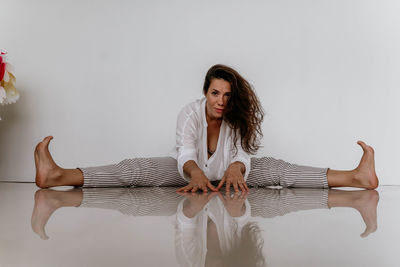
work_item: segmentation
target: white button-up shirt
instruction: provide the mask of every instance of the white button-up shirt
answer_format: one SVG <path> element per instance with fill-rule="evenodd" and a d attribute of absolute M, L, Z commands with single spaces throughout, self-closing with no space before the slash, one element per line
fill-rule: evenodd
<path fill-rule="evenodd" d="M 185 106 L 180 112 L 177 119 L 176 134 L 176 147 L 170 156 L 174 157 L 177 161 L 179 174 L 189 182 L 190 177 L 184 173 L 183 166 L 187 161 L 191 160 L 195 161 L 199 168 L 202 169 L 207 178 L 211 181 L 217 180 L 221 180 L 226 170 L 230 164 L 236 161 L 242 162 L 246 168 L 244 179 L 246 180 L 250 171 L 250 156 L 241 148 L 241 138 L 237 140 L 237 152 L 236 156 L 233 142 L 233 130 L 229 127 L 225 121 L 222 121 L 216 150 L 212 156 L 208 159 L 207 131 L 206 108 L 206 98 L 204 97 Z"/>

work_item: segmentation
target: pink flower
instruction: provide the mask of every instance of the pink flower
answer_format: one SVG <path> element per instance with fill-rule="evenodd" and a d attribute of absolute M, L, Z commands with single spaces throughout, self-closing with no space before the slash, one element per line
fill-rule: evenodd
<path fill-rule="evenodd" d="M 5 73 L 6 68 L 6 64 L 7 63 L 3 62 L 3 58 L 4 57 L 0 56 L 0 81 L 2 81 Z"/>

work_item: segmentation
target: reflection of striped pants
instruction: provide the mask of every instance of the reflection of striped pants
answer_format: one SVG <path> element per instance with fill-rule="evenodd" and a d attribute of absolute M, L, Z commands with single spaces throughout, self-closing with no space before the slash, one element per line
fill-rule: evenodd
<path fill-rule="evenodd" d="M 83 199 L 80 207 L 87 207 L 117 210 L 126 215 L 139 216 L 170 216 L 176 213 L 179 202 L 186 198 L 176 193 L 176 187 L 166 187 L 148 188 L 142 187 L 140 188 L 83 188 Z M 251 208 L 251 216 L 254 217 L 258 216 L 266 218 L 271 218 L 302 210 L 321 209 L 328 209 L 328 192 L 332 189 L 285 188 L 278 190 L 266 188 L 251 188 L 247 198 Z"/>
<path fill-rule="evenodd" d="M 142 158 L 126 159 L 116 164 L 95 167 L 79 168 L 83 173 L 84 179 L 84 183 L 83 187 L 119 187 L 142 186 L 182 186 L 188 183 L 181 177 L 177 169 L 177 161 L 171 157 L 154 157 L 152 158 Z M 259 158 L 251 158 L 251 169 L 247 181 L 247 185 L 253 187 L 277 186 L 290 187 L 317 188 L 328 188 L 327 177 L 327 168 L 320 168 L 304 166 L 289 163 L 282 160 L 278 160 L 271 157 L 263 157 Z"/>

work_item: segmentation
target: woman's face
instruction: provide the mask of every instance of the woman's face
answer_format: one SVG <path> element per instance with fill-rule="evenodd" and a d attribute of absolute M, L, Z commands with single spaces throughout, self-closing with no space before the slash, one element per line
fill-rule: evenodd
<path fill-rule="evenodd" d="M 225 108 L 230 96 L 231 92 L 231 88 L 230 83 L 222 79 L 217 79 L 215 78 L 211 80 L 210 85 L 206 94 L 205 93 L 206 99 L 206 112 L 207 116 L 211 119 L 221 119 Z"/>

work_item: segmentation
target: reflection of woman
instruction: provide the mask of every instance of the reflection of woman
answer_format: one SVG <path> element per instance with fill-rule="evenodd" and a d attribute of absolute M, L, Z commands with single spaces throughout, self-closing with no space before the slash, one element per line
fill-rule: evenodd
<path fill-rule="evenodd" d="M 271 218 L 302 210 L 321 209 L 336 207 L 353 207 L 359 211 L 366 225 L 366 229 L 362 235 L 363 237 L 376 230 L 378 194 L 375 190 L 360 190 L 354 191 L 303 189 L 284 189 L 280 190 L 253 188 L 246 192 L 223 195 L 219 192 L 205 194 L 175 193 L 175 188 L 168 187 L 156 188 L 78 188 L 67 191 L 57 191 L 49 189 L 38 190 L 35 195 L 35 204 L 32 216 L 32 229 L 44 239 L 48 239 L 43 228 L 56 209 L 69 206 L 110 209 L 117 210 L 124 214 L 134 216 L 175 216 L 175 249 L 177 260 L 181 266 L 265 266 L 265 260 L 262 251 L 264 241 L 257 223 L 251 222 L 251 217 L 259 216 L 267 218 Z"/>
<path fill-rule="evenodd" d="M 233 197 L 227 196 L 225 199 L 220 192 L 214 192 L 210 194 L 200 194 L 196 195 L 189 193 L 185 193 L 186 200 L 183 200 L 178 206 L 176 217 L 176 240 L 175 245 L 177 258 L 181 266 L 265 266 L 265 260 L 262 254 L 263 241 L 260 230 L 257 224 L 249 221 L 251 217 L 250 205 L 247 199 L 247 191 L 240 195 L 237 191 Z"/>
<path fill-rule="evenodd" d="M 109 209 L 117 210 L 124 214 L 134 216 L 170 216 L 176 214 L 178 205 L 184 199 L 175 192 L 175 187 L 159 187 L 155 188 L 145 187 L 139 188 L 77 188 L 66 191 L 57 191 L 49 189 L 38 190 L 35 194 L 35 204 L 32 216 L 32 229 L 42 237 L 46 238 L 44 227 L 51 215 L 58 209 L 64 207 L 83 207 Z M 339 207 L 350 207 L 359 211 L 366 225 L 366 229 L 361 236 L 366 236 L 376 230 L 377 224 L 376 209 L 380 195 L 374 190 L 367 190 L 345 191 L 331 189 L 327 190 L 307 189 L 293 189 L 285 188 L 280 190 L 257 188 L 251 188 L 247 195 L 245 191 L 243 196 L 247 196 L 249 204 L 247 211 L 251 208 L 251 216 L 256 217 L 271 218 L 302 210 Z M 190 206 L 185 210 L 186 216 L 191 217 L 202 211 L 210 197 L 206 194 L 195 194 L 190 198 L 188 193 L 178 193 L 184 195 L 188 200 L 181 207 Z M 238 198 L 236 192 L 233 198 L 225 197 L 224 206 L 232 217 L 237 217 L 244 214 L 243 203 L 246 198 Z"/>
<path fill-rule="evenodd" d="M 126 159 L 117 164 L 95 167 L 68 169 L 61 168 L 53 160 L 48 149 L 51 136 L 47 137 L 37 145 L 35 150 L 36 182 L 39 187 L 45 188 L 55 186 L 68 185 L 90 187 L 132 186 L 184 186 L 179 191 L 219 190 L 225 183 L 227 191 L 232 187 L 236 190 L 248 191 L 247 186 L 281 185 L 285 187 L 313 187 L 322 188 L 342 186 L 373 189 L 379 185 L 375 170 L 373 149 L 362 142 L 358 142 L 364 152 L 358 167 L 350 171 L 341 171 L 296 165 L 269 157 L 250 158 L 250 154 L 255 154 L 260 146 L 261 126 L 264 114 L 259 101 L 249 83 L 237 72 L 231 68 L 223 65 L 215 65 L 207 72 L 203 88 L 204 98 L 186 105 L 178 115 L 176 137 L 176 145 L 174 153 L 171 157 L 143 158 Z M 216 188 L 211 181 L 220 181 Z"/>

